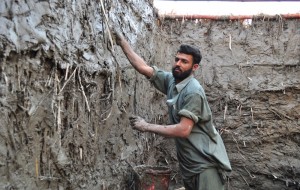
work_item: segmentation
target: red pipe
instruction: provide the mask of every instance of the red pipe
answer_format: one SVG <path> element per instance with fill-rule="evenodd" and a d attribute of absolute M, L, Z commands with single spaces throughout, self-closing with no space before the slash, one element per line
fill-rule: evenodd
<path fill-rule="evenodd" d="M 198 19 L 220 20 L 235 20 L 254 19 L 276 19 L 280 18 L 291 19 L 300 19 L 300 13 L 296 13 L 294 14 L 290 14 L 272 15 L 231 15 L 227 16 L 209 15 L 196 15 L 198 14 L 192 15 L 187 15 L 169 14 L 164 14 L 160 15 L 160 18 L 169 20 L 180 19 L 185 19 L 189 20 Z"/>

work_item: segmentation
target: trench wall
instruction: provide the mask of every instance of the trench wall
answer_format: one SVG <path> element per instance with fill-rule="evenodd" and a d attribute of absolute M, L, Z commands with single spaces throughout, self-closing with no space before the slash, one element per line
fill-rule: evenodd
<path fill-rule="evenodd" d="M 1 105 L 0 150 L 0 187 L 4 189 L 129 189 L 132 185 L 131 167 L 142 164 L 167 165 L 173 169 L 172 177 L 174 186 L 180 186 L 180 176 L 177 172 L 176 155 L 171 140 L 151 134 L 137 132 L 131 129 L 127 118 L 132 114 L 143 116 L 148 121 L 158 123 L 167 123 L 167 117 L 163 96 L 152 88 L 147 80 L 134 71 L 119 47 L 115 46 L 111 37 L 107 25 L 119 28 L 137 53 L 151 65 L 155 64 L 169 71 L 177 47 L 183 42 L 200 46 L 203 56 L 201 67 L 196 76 L 201 82 L 205 89 L 213 111 L 216 125 L 222 134 L 234 169 L 227 184 L 227 189 L 284 189 L 291 182 L 299 182 L 299 118 L 300 112 L 299 101 L 300 27 L 299 20 L 255 20 L 252 25 L 245 27 L 240 21 L 187 21 L 158 19 L 156 12 L 151 1 L 54 1 L 17 1 L 5 0 L 0 2 L 0 101 Z"/>
<path fill-rule="evenodd" d="M 41 1 L 14 1 L 6 0 L 0 2 L 0 24 L 1 94 L 0 170 L 1 176 L 0 189 L 126 189 L 131 179 L 127 174 L 131 166 L 143 164 L 147 157 L 147 152 L 153 140 L 152 134 L 141 134 L 132 130 L 128 123 L 128 115 L 133 114 L 143 115 L 149 120 L 158 122 L 163 119 L 159 115 L 160 111 L 156 111 L 157 117 L 153 114 L 155 108 L 155 90 L 149 90 L 149 83 L 131 68 L 126 58 L 115 45 L 107 26 L 118 27 L 126 36 L 132 45 L 143 58 L 148 61 L 152 55 L 151 48 L 157 46 L 152 33 L 156 31 L 155 16 L 151 1 Z M 136 48 L 145 46 L 148 48 Z"/>

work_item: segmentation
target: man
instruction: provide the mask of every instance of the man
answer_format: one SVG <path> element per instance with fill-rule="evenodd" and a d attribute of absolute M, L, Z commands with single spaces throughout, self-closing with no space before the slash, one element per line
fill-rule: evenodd
<path fill-rule="evenodd" d="M 140 73 L 146 76 L 154 85 L 158 90 L 167 95 L 167 103 L 171 125 L 160 125 L 147 123 L 144 119 L 137 117 L 130 118 L 131 123 L 135 129 L 144 132 L 151 132 L 162 135 L 175 138 L 176 147 L 180 170 L 183 178 L 185 189 L 190 190 L 219 190 L 224 189 L 224 171 L 231 171 L 230 163 L 222 140 L 212 123 L 212 114 L 203 89 L 199 82 L 194 78 L 193 73 L 199 68 L 199 64 L 202 58 L 200 51 L 192 46 L 186 45 L 181 45 L 175 57 L 174 65 L 172 67 L 172 73 L 163 71 L 155 67 L 148 66 L 142 58 L 135 53 L 128 43 L 120 33 L 115 32 L 116 41 L 123 51 L 134 68 Z"/>

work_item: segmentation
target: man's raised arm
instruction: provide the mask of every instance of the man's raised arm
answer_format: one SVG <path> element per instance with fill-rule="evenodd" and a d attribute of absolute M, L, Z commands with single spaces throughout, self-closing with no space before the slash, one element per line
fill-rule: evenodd
<path fill-rule="evenodd" d="M 154 71 L 153 68 L 146 64 L 146 63 L 140 56 L 136 54 L 122 34 L 120 32 L 114 31 L 114 37 L 115 35 L 117 45 L 119 45 L 122 49 L 124 53 L 130 62 L 133 67 L 140 73 L 144 75 L 149 78 L 152 77 Z"/>

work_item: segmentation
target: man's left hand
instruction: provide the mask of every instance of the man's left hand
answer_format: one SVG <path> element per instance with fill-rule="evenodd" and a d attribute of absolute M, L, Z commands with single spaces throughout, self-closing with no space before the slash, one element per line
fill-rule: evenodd
<path fill-rule="evenodd" d="M 147 131 L 147 127 L 148 123 L 142 118 L 138 116 L 132 116 L 128 119 L 130 120 L 130 124 L 132 125 L 133 129 L 135 129 L 143 132 Z"/>

